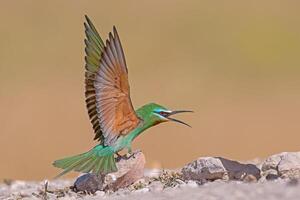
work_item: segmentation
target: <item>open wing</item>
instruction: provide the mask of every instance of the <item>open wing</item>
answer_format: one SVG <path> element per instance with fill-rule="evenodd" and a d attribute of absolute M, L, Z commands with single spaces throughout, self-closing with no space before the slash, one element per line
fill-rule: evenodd
<path fill-rule="evenodd" d="M 86 36 L 85 43 L 86 47 L 85 48 L 86 55 L 85 58 L 86 65 L 85 66 L 86 71 L 85 72 L 85 91 L 86 103 L 88 114 L 94 129 L 95 135 L 94 139 L 103 142 L 103 137 L 99 121 L 97 114 L 96 103 L 96 94 L 94 85 L 96 74 L 100 66 L 100 58 L 104 48 L 104 44 L 100 36 L 92 23 L 89 18 L 85 15 L 87 23 L 84 23 Z"/>
<path fill-rule="evenodd" d="M 102 144 L 109 145 L 113 144 L 119 135 L 125 135 L 135 128 L 140 121 L 134 110 L 130 99 L 130 95 L 127 70 L 125 58 L 118 34 L 114 26 L 113 33 L 110 33 L 105 45 L 90 20 L 86 16 L 87 20 L 87 24 L 85 24 L 86 34 L 87 39 L 85 40 L 86 46 L 86 72 L 85 76 L 86 88 L 86 102 L 89 116 L 93 125 L 94 131 L 96 135 L 94 139 L 100 140 Z"/>
<path fill-rule="evenodd" d="M 113 26 L 113 34 L 110 33 L 102 54 L 100 62 L 100 67 L 97 73 L 95 83 L 97 112 L 104 138 L 104 142 L 106 145 L 110 145 L 115 142 L 115 141 L 119 135 L 125 135 L 135 128 L 140 121 L 133 108 L 130 97 L 130 92 L 128 80 L 128 75 L 125 58 L 118 34 L 116 28 Z"/>

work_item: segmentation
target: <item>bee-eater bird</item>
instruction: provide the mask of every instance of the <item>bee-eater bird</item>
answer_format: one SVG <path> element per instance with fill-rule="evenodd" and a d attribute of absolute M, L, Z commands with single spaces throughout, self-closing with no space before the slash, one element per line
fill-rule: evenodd
<path fill-rule="evenodd" d="M 94 140 L 98 140 L 100 144 L 85 153 L 54 161 L 53 166 L 64 169 L 57 177 L 65 174 L 73 170 L 75 171 L 87 173 L 105 174 L 117 171 L 115 156 L 123 149 L 127 149 L 130 155 L 132 141 L 145 130 L 162 122 L 173 121 L 189 126 L 188 124 L 170 117 L 176 113 L 191 112 L 186 110 L 176 111 L 171 111 L 164 107 L 155 103 L 150 103 L 143 106 L 135 111 L 131 102 L 128 79 L 128 73 L 124 54 L 116 28 L 113 26 L 113 34 L 109 32 L 109 37 L 104 44 L 100 36 L 89 18 L 86 15 L 85 32 L 86 36 L 85 43 L 85 50 L 86 54 L 85 59 L 85 90 L 86 104 L 89 117 L 94 129 L 95 135 Z"/>

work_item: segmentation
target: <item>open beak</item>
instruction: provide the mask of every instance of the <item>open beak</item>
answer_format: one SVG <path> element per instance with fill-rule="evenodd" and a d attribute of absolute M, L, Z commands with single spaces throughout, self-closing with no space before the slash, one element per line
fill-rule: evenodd
<path fill-rule="evenodd" d="M 172 121 L 183 124 L 189 127 L 191 127 L 190 125 L 184 122 L 177 119 L 171 118 L 170 116 L 180 113 L 192 112 L 194 111 L 184 110 L 180 110 L 176 111 L 172 111 L 165 116 L 165 117 L 171 121 Z"/>

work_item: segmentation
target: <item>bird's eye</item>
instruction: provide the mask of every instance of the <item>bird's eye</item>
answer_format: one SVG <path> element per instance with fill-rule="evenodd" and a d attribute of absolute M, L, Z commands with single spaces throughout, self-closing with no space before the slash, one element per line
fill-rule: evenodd
<path fill-rule="evenodd" d="M 166 116 L 166 112 L 161 111 L 158 113 L 162 116 Z"/>

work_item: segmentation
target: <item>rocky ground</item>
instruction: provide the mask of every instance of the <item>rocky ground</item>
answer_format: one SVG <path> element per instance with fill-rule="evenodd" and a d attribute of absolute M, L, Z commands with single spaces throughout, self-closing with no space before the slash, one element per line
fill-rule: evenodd
<path fill-rule="evenodd" d="M 181 199 L 204 199 L 209 200 L 228 199 L 232 200 L 237 199 L 261 199 L 265 200 L 272 199 L 300 199 L 300 152 L 288 152 L 274 155 L 260 162 L 242 163 L 218 157 L 202 157 L 188 164 L 179 170 L 145 170 L 145 176 L 141 177 L 141 172 L 143 168 L 145 160 L 142 153 L 138 153 L 135 157 L 128 161 L 120 161 L 117 166 L 123 169 L 122 173 L 116 173 L 104 178 L 90 175 L 86 175 L 76 180 L 75 185 L 73 180 L 58 180 L 38 182 L 11 181 L 5 180 L 0 185 L 0 199 L 108 199 Z"/>

